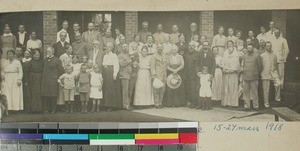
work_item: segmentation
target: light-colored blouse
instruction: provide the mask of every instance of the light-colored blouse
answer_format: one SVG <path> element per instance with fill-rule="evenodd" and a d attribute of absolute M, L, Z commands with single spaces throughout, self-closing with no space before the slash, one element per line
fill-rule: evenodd
<path fill-rule="evenodd" d="M 37 39 L 38 40 L 33 40 L 31 39 L 27 41 L 27 48 L 25 49 L 42 49 L 42 44 L 41 40 Z"/>
<path fill-rule="evenodd" d="M 119 71 L 120 67 L 119 68 L 119 63 L 117 55 L 111 52 L 108 52 L 110 53 L 104 55 L 102 64 L 104 65 L 102 66 L 108 66 L 112 65 L 113 67 L 114 73 L 113 71 L 113 76 L 116 77 Z"/>

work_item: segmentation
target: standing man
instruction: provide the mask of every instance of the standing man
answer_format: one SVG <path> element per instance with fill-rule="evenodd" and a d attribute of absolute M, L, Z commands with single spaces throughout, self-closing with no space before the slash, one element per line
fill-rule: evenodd
<path fill-rule="evenodd" d="M 284 79 L 285 75 L 284 77 L 285 64 L 287 57 L 289 53 L 289 47 L 286 39 L 281 36 L 281 31 L 279 29 L 275 29 L 274 31 L 275 37 L 272 41 L 272 46 L 273 50 L 277 57 L 278 69 L 279 74 L 281 81 L 281 89 L 283 89 Z M 279 99 L 278 101 L 280 101 Z"/>
<path fill-rule="evenodd" d="M 245 99 L 244 106 L 247 111 L 248 109 L 249 111 L 251 103 L 250 101 L 252 100 L 254 110 L 258 110 L 259 106 L 258 92 L 259 78 L 260 73 L 262 69 L 262 64 L 260 55 L 258 52 L 254 52 L 253 45 L 247 45 L 247 52 L 243 57 L 243 67 L 242 65 L 243 71 L 243 87 L 244 101 Z"/>
<path fill-rule="evenodd" d="M 277 57 L 275 53 L 273 53 L 272 48 L 272 43 L 270 42 L 266 42 L 266 52 L 260 55 L 262 60 L 262 64 L 263 66 L 261 74 L 262 83 L 264 100 L 264 106 L 267 108 L 269 108 L 269 96 L 270 82 L 272 81 L 275 87 L 275 99 L 276 101 L 280 101 L 280 81 L 277 68 Z"/>
<path fill-rule="evenodd" d="M 76 55 L 80 63 L 81 61 L 82 63 L 82 57 L 89 54 L 89 50 L 87 44 L 81 40 L 81 35 L 78 31 L 75 35 L 75 42 L 72 43 L 73 53 L 73 55 Z"/>
<path fill-rule="evenodd" d="M 62 28 L 57 34 L 57 42 L 61 41 L 60 37 L 61 33 L 61 32 L 65 32 L 66 34 L 66 36 L 65 41 L 69 43 L 70 43 L 70 40 L 68 32 L 67 33 L 68 27 L 68 21 L 65 20 L 62 24 Z"/>
<path fill-rule="evenodd" d="M 154 54 L 151 59 L 150 64 L 150 69 L 152 77 L 153 80 L 157 79 L 156 78 L 162 82 L 163 82 L 164 85 L 162 87 L 158 88 L 154 88 L 153 92 L 155 105 L 156 108 L 161 108 L 163 107 L 162 104 L 165 91 L 165 87 L 167 76 L 167 62 L 164 54 L 163 53 L 164 48 L 163 44 L 159 43 L 157 46 L 157 53 Z"/>
<path fill-rule="evenodd" d="M 196 43 L 193 41 L 192 40 L 189 44 L 188 49 L 189 49 L 186 55 L 186 61 L 184 69 L 185 71 L 186 76 L 187 80 L 186 78 L 187 85 L 186 83 L 187 89 L 186 87 L 188 101 L 190 104 L 190 108 L 194 108 L 198 106 L 198 101 L 199 91 L 198 87 L 199 79 L 197 75 L 197 62 L 199 54 L 200 53 L 196 51 Z"/>
<path fill-rule="evenodd" d="M 139 33 L 139 34 L 141 37 L 141 41 L 145 44 L 147 40 L 146 41 L 147 37 L 147 36 L 152 35 L 152 33 L 148 31 L 148 21 L 143 21 L 142 24 L 142 28 L 143 28 Z"/>
<path fill-rule="evenodd" d="M 100 48 L 98 49 L 103 50 L 103 40 L 101 35 L 99 31 L 95 31 L 94 28 L 94 23 L 90 22 L 89 24 L 88 22 L 88 31 L 85 31 L 82 35 L 82 39 L 87 45 L 89 50 L 93 49 L 93 48 L 92 44 L 94 40 L 100 41 L 99 42 Z"/>
<path fill-rule="evenodd" d="M 259 49 L 259 43 L 258 39 L 254 37 L 254 32 L 250 30 L 248 33 L 248 38 L 250 38 L 252 42 L 252 45 L 257 49 Z"/>
<path fill-rule="evenodd" d="M 218 47 L 219 51 L 219 56 L 221 56 L 222 57 L 225 50 L 226 42 L 226 36 L 224 36 L 224 27 L 222 26 L 220 26 L 218 30 L 218 34 L 213 37 L 211 49 L 212 48 L 216 46 Z"/>
<path fill-rule="evenodd" d="M 127 110 L 131 110 L 133 108 L 129 105 L 131 104 L 131 100 L 129 96 L 129 81 L 131 77 L 132 67 L 131 68 L 132 61 L 130 57 L 129 52 L 128 46 L 127 44 L 123 44 L 122 47 L 123 48 L 121 52 L 118 56 L 118 58 L 120 66 L 119 76 L 120 76 L 122 87 L 123 108 Z"/>
<path fill-rule="evenodd" d="M 163 33 L 163 28 L 162 24 L 158 24 L 157 27 L 157 32 L 153 34 L 154 42 L 156 44 L 160 43 L 164 43 L 165 39 L 165 37 L 166 33 L 164 31 Z"/>
<path fill-rule="evenodd" d="M 261 33 L 257 35 L 257 38 L 259 42 L 262 40 L 264 40 L 266 43 L 266 41 L 270 41 L 270 37 L 271 38 L 266 32 L 266 30 L 264 26 L 261 26 L 260 29 Z"/>
<path fill-rule="evenodd" d="M 26 31 L 25 30 L 25 26 L 21 24 L 18 29 L 19 29 L 19 31 L 16 35 L 17 43 L 17 47 L 23 48 L 22 49 L 22 53 L 24 53 L 26 49 L 27 42 L 29 39 L 29 37 Z"/>
<path fill-rule="evenodd" d="M 210 52 L 210 48 L 209 43 L 210 42 L 207 41 L 203 42 L 203 47 L 200 51 L 199 53 L 199 57 L 197 59 L 197 71 L 198 73 L 201 72 L 204 66 L 208 67 L 208 73 L 212 75 L 213 77 L 215 70 L 215 56 L 211 50 Z"/>
<path fill-rule="evenodd" d="M 73 30 L 70 34 L 70 42 L 71 44 L 76 41 L 76 37 L 75 39 L 77 33 L 80 33 L 80 27 L 79 22 L 78 24 L 77 22 L 73 24 Z"/>
<path fill-rule="evenodd" d="M 116 46 L 114 52 L 115 54 L 119 55 L 123 50 L 123 44 L 126 44 L 125 36 L 123 35 L 122 34 L 119 38 L 119 42 L 121 42 L 117 45 Z"/>
<path fill-rule="evenodd" d="M 208 74 L 209 74 L 213 77 L 215 74 L 215 68 L 216 64 L 215 60 L 215 56 L 211 50 L 210 49 L 209 43 L 208 41 L 204 41 L 203 43 L 203 47 L 200 51 L 199 53 L 199 57 L 197 59 L 197 75 L 200 76 L 203 68 L 205 65 L 208 69 L 207 70 Z M 203 109 L 204 105 L 204 100 L 202 103 L 200 99 L 199 99 L 197 108 L 200 108 L 200 104 L 201 104 Z M 211 106 L 211 104 L 208 105 Z"/>
<path fill-rule="evenodd" d="M 266 50 L 266 40 L 265 42 L 262 38 L 259 42 L 259 49 L 258 50 L 259 54 L 261 54 L 265 52 Z"/>
<path fill-rule="evenodd" d="M 107 44 L 108 43 L 112 43 L 115 47 L 115 40 L 112 36 L 111 30 L 109 28 L 107 31 L 106 29 L 105 36 L 103 38 L 103 42 L 105 47 Z"/>
<path fill-rule="evenodd" d="M 89 60 L 90 58 L 93 62 L 93 65 L 96 65 L 96 63 L 99 67 L 100 72 L 102 73 L 103 66 L 102 65 L 103 59 L 105 52 L 104 53 L 103 49 L 100 48 L 100 42 L 98 40 L 94 40 L 92 44 L 93 47 L 91 51 L 89 51 Z"/>
<path fill-rule="evenodd" d="M 48 106 L 51 106 L 51 112 L 53 115 L 56 111 L 56 106 L 57 102 L 58 92 L 59 85 L 57 81 L 58 81 L 59 76 L 63 74 L 64 73 L 64 69 L 62 65 L 62 62 L 55 56 L 54 55 L 54 50 L 52 47 L 48 47 L 46 50 L 46 57 L 44 60 L 44 64 L 42 76 L 41 89 L 41 97 L 42 95 L 44 101 L 43 103 L 43 107 L 44 113 L 47 113 L 49 110 Z"/>
<path fill-rule="evenodd" d="M 198 25 L 194 22 L 193 21 L 190 25 L 190 31 L 192 31 L 188 34 L 187 34 L 186 38 L 186 42 L 189 43 L 192 39 L 193 36 L 198 35 L 197 31 L 198 29 Z"/>
<path fill-rule="evenodd" d="M 170 35 L 170 40 L 172 41 L 169 41 L 173 44 L 175 44 L 179 42 L 179 36 L 180 32 L 179 34 L 179 29 L 178 25 L 174 24 L 172 27 L 172 33 Z"/>
<path fill-rule="evenodd" d="M 54 55 L 59 58 L 60 56 L 66 52 L 65 47 L 65 46 L 70 44 L 67 42 L 66 43 L 66 39 L 68 34 L 66 33 L 68 32 L 62 31 L 59 36 L 60 36 L 60 41 L 57 41 L 59 42 L 53 44 L 54 51 Z"/>
<path fill-rule="evenodd" d="M 275 26 L 275 22 L 274 21 L 270 21 L 269 26 L 270 29 L 267 33 L 268 35 L 273 37 L 274 35 Z"/>

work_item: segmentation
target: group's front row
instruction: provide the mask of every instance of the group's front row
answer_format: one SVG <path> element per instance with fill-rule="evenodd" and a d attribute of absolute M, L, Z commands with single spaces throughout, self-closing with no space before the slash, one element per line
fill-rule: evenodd
<path fill-rule="evenodd" d="M 139 51 L 129 53 L 127 44 L 122 44 L 122 52 L 118 55 L 112 52 L 114 49 L 113 43 L 108 43 L 105 47 L 105 51 L 99 50 L 99 41 L 94 41 L 90 57 L 84 56 L 81 58 L 72 55 L 72 47 L 67 44 L 65 53 L 59 58 L 54 56 L 55 50 L 51 47 L 46 48 L 46 56 L 44 60 L 41 60 L 39 51 L 25 51 L 24 56 L 21 62 L 16 59 L 14 50 L 7 51 L 7 59 L 2 59 L 2 83 L 1 91 L 7 96 L 8 104 L 8 110 L 25 110 L 31 112 L 48 112 L 55 113 L 57 105 L 65 105 L 64 111 L 72 113 L 80 107 L 81 113 L 87 113 L 89 101 L 91 106 L 91 112 L 100 111 L 100 107 L 106 107 L 108 111 L 119 108 L 131 110 L 133 106 L 138 108 L 148 106 L 153 106 L 157 108 L 170 107 L 176 107 L 188 105 L 192 108 L 212 109 L 212 100 L 217 101 L 221 101 L 222 106 L 238 106 L 239 98 L 243 98 L 245 109 L 250 109 L 250 102 L 252 99 L 254 109 L 258 109 L 258 86 L 261 82 L 263 89 L 264 103 L 265 107 L 269 108 L 269 87 L 271 80 L 274 84 L 276 89 L 276 100 L 280 101 L 280 81 L 277 69 L 277 63 L 276 56 L 272 51 L 272 43 L 266 42 L 266 51 L 261 54 L 250 44 L 241 53 L 235 48 L 232 41 L 227 42 L 228 47 L 223 56 L 219 56 L 219 47 L 214 47 L 210 50 L 209 42 L 204 42 L 202 51 L 196 51 L 196 45 L 193 41 L 189 43 L 187 52 L 182 52 L 177 45 L 172 45 L 170 52 L 163 52 L 164 48 L 163 44 L 157 44 L 157 52 L 153 53 L 149 51 L 147 47 L 142 47 Z"/>

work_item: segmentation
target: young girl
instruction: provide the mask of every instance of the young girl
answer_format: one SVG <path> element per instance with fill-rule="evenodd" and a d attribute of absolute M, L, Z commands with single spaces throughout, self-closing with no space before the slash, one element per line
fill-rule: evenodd
<path fill-rule="evenodd" d="M 90 88 L 90 82 L 91 76 L 89 72 L 87 72 L 87 66 L 84 64 L 82 64 L 81 67 L 81 71 L 78 75 L 77 77 L 79 93 L 80 94 L 81 106 L 81 113 L 87 113 L 87 107 L 89 98 Z"/>
<path fill-rule="evenodd" d="M 202 110 L 210 110 L 212 109 L 211 104 L 211 95 L 212 97 L 211 85 L 212 75 L 209 74 L 207 70 L 208 70 L 208 67 L 204 66 L 200 75 L 199 73 L 200 81 L 200 91 L 199 89 L 200 102 L 202 105 Z"/>
<path fill-rule="evenodd" d="M 73 72 L 73 67 L 69 65 L 68 64 L 65 68 L 66 73 L 60 76 L 58 80 L 59 84 L 63 87 L 63 91 L 64 95 L 65 105 L 66 113 L 70 113 L 73 114 L 73 106 L 75 91 L 75 79 L 76 75 Z"/>
<path fill-rule="evenodd" d="M 98 65 L 94 65 L 93 70 L 91 73 L 91 78 L 90 82 L 91 86 L 90 97 L 92 100 L 92 108 L 91 112 L 94 112 L 97 104 L 97 108 L 96 111 L 99 112 L 100 110 L 100 101 L 103 97 L 102 88 L 103 82 L 102 73 L 101 75 L 99 67 Z"/>

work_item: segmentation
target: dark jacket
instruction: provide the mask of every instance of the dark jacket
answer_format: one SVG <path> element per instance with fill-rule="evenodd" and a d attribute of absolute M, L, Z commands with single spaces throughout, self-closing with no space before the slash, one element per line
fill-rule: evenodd
<path fill-rule="evenodd" d="M 243 77 L 245 81 L 258 80 L 259 78 L 260 73 L 262 70 L 262 63 L 260 55 L 258 52 L 253 52 L 252 54 L 248 54 L 248 53 L 243 56 Z"/>
<path fill-rule="evenodd" d="M 17 33 L 16 35 L 17 47 L 21 47 L 23 51 L 23 54 L 26 50 L 27 42 L 29 39 L 29 34 L 27 33 L 25 33 L 25 36 L 23 44 L 22 45 L 19 41 L 19 34 Z"/>
<path fill-rule="evenodd" d="M 64 72 L 64 68 L 63 68 L 61 60 L 54 56 L 51 59 L 47 58 L 44 59 L 44 64 L 42 76 L 41 89 L 41 96 L 56 97 L 58 96 L 58 80 L 59 76 L 63 74 Z"/>
<path fill-rule="evenodd" d="M 63 54 L 66 52 L 65 47 L 65 46 L 70 43 L 65 42 L 64 46 L 62 46 L 62 44 L 59 40 L 59 42 L 57 42 L 53 44 L 54 52 L 54 56 L 58 57 L 58 58 Z"/>
<path fill-rule="evenodd" d="M 119 62 L 120 66 L 120 70 L 119 72 L 120 78 L 124 79 L 128 79 L 128 81 L 131 77 L 132 71 L 131 62 L 132 62 L 130 58 L 130 55 L 122 52 L 122 53 L 119 54 L 118 57 Z"/>
<path fill-rule="evenodd" d="M 195 51 L 193 52 L 187 52 L 186 55 L 184 69 L 185 73 L 183 74 L 185 74 L 185 78 L 187 78 L 189 80 L 194 80 L 198 78 L 197 73 L 197 61 L 199 56 L 199 52 Z"/>
<path fill-rule="evenodd" d="M 105 56 L 105 52 L 100 49 L 97 54 L 96 59 L 96 63 L 99 67 L 101 73 L 102 73 L 103 65 L 102 65 L 104 54 Z M 90 50 L 88 55 L 89 59 L 93 59 L 94 50 Z"/>
<path fill-rule="evenodd" d="M 214 75 L 216 63 L 215 65 L 215 57 L 212 51 L 210 50 L 206 53 L 206 57 L 205 58 L 205 53 L 202 49 L 199 53 L 199 55 L 197 59 L 197 72 L 202 72 L 202 70 L 204 66 L 208 67 L 208 73 L 212 75 Z"/>

